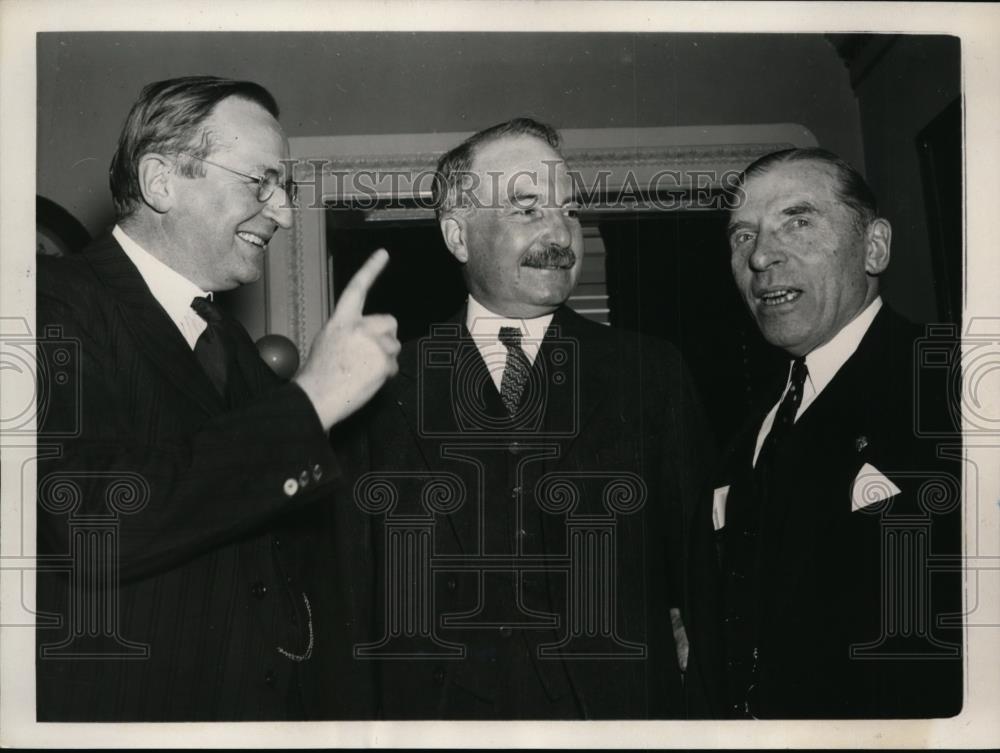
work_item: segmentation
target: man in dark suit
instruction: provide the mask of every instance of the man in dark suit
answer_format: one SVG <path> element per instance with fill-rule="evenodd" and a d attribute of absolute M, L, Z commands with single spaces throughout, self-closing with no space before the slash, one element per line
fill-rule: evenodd
<path fill-rule="evenodd" d="M 959 614 L 960 474 L 958 464 L 918 431 L 918 360 L 922 331 L 882 304 L 878 280 L 890 262 L 891 226 L 877 214 L 875 199 L 862 177 L 836 156 L 817 148 L 771 153 L 748 167 L 737 181 L 729 225 L 732 270 L 738 286 L 764 337 L 792 359 L 734 447 L 715 497 L 714 520 L 723 547 L 723 621 L 729 713 L 735 716 L 794 718 L 844 718 L 947 716 L 959 712 L 962 703 Z M 947 413 L 943 394 L 919 403 L 920 410 Z"/>
<path fill-rule="evenodd" d="M 74 258 L 38 261 L 37 330 L 62 347 L 58 375 L 40 386 L 38 544 L 37 719 L 45 721 L 279 720 L 314 717 L 332 697 L 349 694 L 323 676 L 337 649 L 328 643 L 327 593 L 336 579 L 325 556 L 330 544 L 316 538 L 341 471 L 329 446 L 327 431 L 370 398 L 395 369 L 395 322 L 389 317 L 362 317 L 364 295 L 388 257 L 376 254 L 351 283 L 297 376 L 283 384 L 269 371 L 243 328 L 210 300 L 213 293 L 258 280 L 268 243 L 277 229 L 290 226 L 296 186 L 282 177 L 289 153 L 273 97 L 256 83 L 193 76 L 148 85 L 126 120 L 111 167 L 111 186 L 119 218 L 112 234 Z"/>
<path fill-rule="evenodd" d="M 682 622 L 684 569 L 690 564 L 684 532 L 704 484 L 708 445 L 700 408 L 678 353 L 670 345 L 593 323 L 565 306 L 582 267 L 583 239 L 572 186 L 555 130 L 529 119 L 516 119 L 478 133 L 440 158 L 435 188 L 440 226 L 448 248 L 462 268 L 469 300 L 451 319 L 402 349 L 399 373 L 367 408 L 351 419 L 361 435 L 333 432 L 352 455 L 351 469 L 369 469 L 355 482 L 357 541 L 369 541 L 377 594 L 355 610 L 372 624 L 370 640 L 356 648 L 357 660 L 375 665 L 381 686 L 381 716 L 390 719 L 524 719 L 663 718 L 684 716 L 680 665 L 687 649 Z"/>

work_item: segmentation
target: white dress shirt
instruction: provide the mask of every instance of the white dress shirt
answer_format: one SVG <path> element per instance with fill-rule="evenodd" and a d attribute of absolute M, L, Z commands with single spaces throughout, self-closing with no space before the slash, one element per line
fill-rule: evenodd
<path fill-rule="evenodd" d="M 522 334 L 521 346 L 530 363 L 534 363 L 546 331 L 553 317 L 551 313 L 543 316 L 529 319 L 514 319 L 503 317 L 490 311 L 469 295 L 467 310 L 466 325 L 487 367 L 498 392 L 501 388 L 502 378 L 508 350 L 498 339 L 501 327 L 512 327 L 520 330 Z"/>
<path fill-rule="evenodd" d="M 854 353 L 882 306 L 881 298 L 877 297 L 866 309 L 845 326 L 829 341 L 806 355 L 805 361 L 808 372 L 803 388 L 802 399 L 795 417 L 796 421 L 830 382 L 842 366 Z M 765 418 L 758 433 L 753 461 L 755 465 L 764 440 L 771 429 L 779 406 L 790 384 L 791 366 L 782 394 Z"/>
<path fill-rule="evenodd" d="M 193 350 L 198 339 L 207 327 L 207 323 L 190 307 L 194 297 L 205 297 L 212 298 L 212 294 L 205 291 L 148 252 L 116 225 L 112 232 L 113 236 L 136 267 L 153 296 L 166 312 Z"/>

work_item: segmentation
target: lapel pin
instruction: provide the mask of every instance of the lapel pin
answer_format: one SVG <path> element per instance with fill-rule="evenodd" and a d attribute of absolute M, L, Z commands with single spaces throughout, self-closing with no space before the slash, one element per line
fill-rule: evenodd
<path fill-rule="evenodd" d="M 869 440 L 864 434 L 856 438 L 855 443 L 856 451 L 859 452 L 863 451 L 869 444 Z"/>

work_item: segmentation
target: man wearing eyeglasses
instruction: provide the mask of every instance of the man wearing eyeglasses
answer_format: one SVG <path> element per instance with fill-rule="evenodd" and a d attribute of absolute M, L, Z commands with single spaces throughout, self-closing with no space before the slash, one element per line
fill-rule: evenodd
<path fill-rule="evenodd" d="M 150 84 L 128 114 L 109 173 L 118 222 L 110 236 L 73 258 L 39 262 L 37 313 L 43 358 L 50 339 L 62 347 L 59 374 L 39 385 L 38 543 L 40 561 L 54 564 L 38 577 L 37 712 L 38 721 L 274 720 L 312 718 L 339 691 L 322 686 L 336 660 L 326 602 L 336 576 L 320 534 L 330 514 L 330 494 L 342 472 L 330 450 L 327 431 L 366 402 L 396 368 L 395 320 L 361 313 L 366 293 L 388 258 L 377 252 L 349 285 L 296 377 L 282 384 L 261 359 L 244 329 L 213 302 L 213 293 L 257 281 L 271 237 L 291 224 L 295 186 L 283 177 L 289 154 L 273 97 L 257 84 L 210 77 L 189 77 Z"/>

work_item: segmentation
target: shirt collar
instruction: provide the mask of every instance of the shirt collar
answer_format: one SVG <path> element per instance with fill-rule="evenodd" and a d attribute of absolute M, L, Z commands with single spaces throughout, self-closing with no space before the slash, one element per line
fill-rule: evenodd
<path fill-rule="evenodd" d="M 846 361 L 853 355 L 882 306 L 882 301 L 880 295 L 858 315 L 839 331 L 831 340 L 807 354 L 806 361 L 808 372 L 808 379 L 817 395 L 826 387 Z"/>
<path fill-rule="evenodd" d="M 507 318 L 494 313 L 481 304 L 470 294 L 468 298 L 466 325 L 472 337 L 477 343 L 490 344 L 497 343 L 500 327 L 513 327 L 522 331 L 522 348 L 532 361 L 554 315 L 550 313 L 539 317 L 525 319 Z"/>
<path fill-rule="evenodd" d="M 193 348 L 200 334 L 204 329 L 204 321 L 190 308 L 194 297 L 205 297 L 212 298 L 212 294 L 205 291 L 175 270 L 148 252 L 116 225 L 112 232 L 113 237 L 136 267 L 153 296 L 166 312 Z"/>

